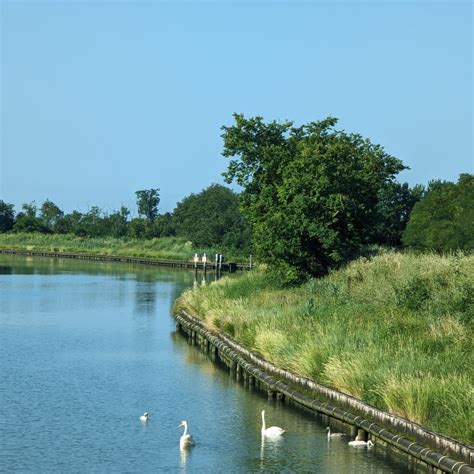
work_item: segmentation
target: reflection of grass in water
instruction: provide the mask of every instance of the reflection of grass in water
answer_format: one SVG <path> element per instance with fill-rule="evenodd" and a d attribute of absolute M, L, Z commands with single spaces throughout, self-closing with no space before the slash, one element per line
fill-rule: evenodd
<path fill-rule="evenodd" d="M 226 331 L 241 343 L 279 365 L 353 395 L 379 407 L 421 423 L 432 429 L 468 442 L 474 441 L 472 403 L 473 395 L 474 363 L 472 350 L 474 301 L 474 256 L 453 255 L 442 257 L 435 255 L 416 255 L 387 252 L 368 260 L 358 260 L 324 278 L 312 281 L 298 288 L 282 290 L 269 274 L 262 271 L 247 273 L 233 279 L 225 279 L 196 291 L 188 291 L 176 302 L 175 311 L 183 308 L 204 319 L 207 327 Z"/>
<path fill-rule="evenodd" d="M 31 274 L 81 273 L 92 275 L 108 275 L 115 276 L 119 278 L 130 278 L 133 274 L 133 278 L 141 282 L 167 281 L 178 282 L 177 290 L 180 292 L 183 286 L 187 286 L 191 285 L 194 273 L 190 270 L 167 267 L 150 266 L 117 262 L 111 262 L 89 261 L 70 259 L 60 259 L 52 258 L 9 255 L 0 255 L 0 273 Z"/>
<path fill-rule="evenodd" d="M 212 248 L 194 247 L 191 241 L 176 237 L 164 237 L 145 240 L 139 239 L 105 237 L 101 238 L 83 237 L 67 234 L 14 233 L 0 233 L 0 248 L 9 249 L 40 250 L 58 252 L 77 252 L 107 255 L 116 255 L 153 258 L 158 259 L 191 260 L 196 252 L 200 255 L 205 253 L 213 260 L 215 253 L 223 253 L 223 248 Z M 226 261 L 247 261 L 240 256 L 226 252 Z"/>

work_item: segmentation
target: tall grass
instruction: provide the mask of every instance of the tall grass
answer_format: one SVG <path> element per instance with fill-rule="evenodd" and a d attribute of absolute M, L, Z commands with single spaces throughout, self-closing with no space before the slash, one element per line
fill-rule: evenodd
<path fill-rule="evenodd" d="M 145 240 L 136 239 L 105 237 L 99 238 L 83 237 L 67 234 L 13 233 L 0 233 L 0 249 L 16 249 L 37 250 L 61 252 L 78 252 L 109 255 L 116 255 L 165 259 L 188 260 L 192 258 L 195 253 L 213 256 L 217 253 L 222 253 L 223 249 L 195 247 L 193 243 L 182 238 L 172 237 L 164 237 Z M 227 261 L 246 261 L 244 256 L 230 254 L 226 256 Z"/>
<path fill-rule="evenodd" d="M 223 279 L 207 287 L 187 291 L 176 303 L 176 310 L 183 308 L 202 318 L 208 327 L 222 329 L 252 350 L 277 364 L 394 413 L 423 424 L 429 428 L 469 443 L 474 441 L 473 389 L 474 371 L 473 343 L 474 323 L 474 256 L 458 254 L 449 256 L 419 255 L 386 252 L 369 259 L 360 259 L 322 279 L 313 280 L 298 288 L 283 289 L 264 271 L 248 273 L 234 279 Z"/>

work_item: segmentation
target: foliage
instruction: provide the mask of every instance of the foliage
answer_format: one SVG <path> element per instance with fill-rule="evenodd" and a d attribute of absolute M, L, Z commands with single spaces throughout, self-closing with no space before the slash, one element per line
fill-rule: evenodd
<path fill-rule="evenodd" d="M 224 252 L 227 256 L 245 251 L 248 256 L 250 238 L 248 229 L 238 207 L 238 196 L 225 186 L 213 185 L 196 195 L 192 194 L 179 203 L 173 213 L 158 214 L 157 207 L 159 200 L 158 189 L 136 191 L 141 217 L 130 219 L 130 210 L 122 205 L 119 210 L 107 213 L 97 206 L 92 206 L 86 214 L 75 210 L 67 215 L 54 203 L 48 199 L 40 206 L 39 215 L 35 202 L 23 205 L 23 210 L 15 217 L 13 205 L 0 201 L 0 232 L 13 231 L 19 233 L 37 232 L 44 233 L 69 234 L 81 237 L 107 237 L 139 239 L 145 240 L 178 235 L 175 228 L 179 228 L 179 235 L 188 241 L 192 241 L 195 250 L 202 248 L 212 248 L 212 252 L 220 253 Z"/>
<path fill-rule="evenodd" d="M 14 205 L 6 202 L 0 199 L 0 232 L 6 232 L 12 229 L 15 221 Z"/>
<path fill-rule="evenodd" d="M 404 244 L 415 249 L 430 249 L 441 252 L 459 249 L 464 250 L 474 250 L 474 174 L 461 174 L 457 183 L 436 181 L 431 182 L 425 195 L 414 207 L 403 236 Z"/>
<path fill-rule="evenodd" d="M 7 249 L 16 249 L 39 250 L 59 252 L 80 252 L 98 254 L 156 258 L 161 259 L 190 260 L 195 253 L 211 255 L 218 253 L 218 249 L 210 247 L 196 247 L 193 243 L 182 238 L 174 237 L 165 237 L 148 239 L 116 238 L 106 236 L 100 237 L 83 237 L 71 234 L 18 233 L 0 233 L 0 248 Z M 234 253 L 229 255 L 230 261 L 244 262 L 246 261 Z"/>
<path fill-rule="evenodd" d="M 187 196 L 177 205 L 173 213 L 173 220 L 176 234 L 194 242 L 198 245 L 219 246 L 224 246 L 228 248 L 247 248 L 250 237 L 248 227 L 239 209 L 239 200 L 238 195 L 228 188 L 217 184 L 213 184 L 199 193 Z"/>
<path fill-rule="evenodd" d="M 128 219 L 130 212 L 125 206 L 121 206 L 120 210 L 116 211 L 105 217 L 105 221 L 108 231 L 106 235 L 118 238 L 126 235 L 128 231 Z"/>
<path fill-rule="evenodd" d="M 246 347 L 278 365 L 361 399 L 380 408 L 421 423 L 429 428 L 467 442 L 474 442 L 472 401 L 474 372 L 474 354 L 472 350 L 474 306 L 474 256 L 460 253 L 448 256 L 403 254 L 394 252 L 384 252 L 370 259 L 362 258 L 320 279 L 312 279 L 297 288 L 283 288 L 273 273 L 263 270 L 223 279 L 209 286 L 187 291 L 176 302 L 175 311 L 183 309 L 200 318 L 208 328 L 226 331 Z"/>
<path fill-rule="evenodd" d="M 61 220 L 64 216 L 64 212 L 54 203 L 48 199 L 45 200 L 40 209 L 40 219 L 42 220 L 42 224 L 48 231 L 53 232 L 57 229 L 59 225 Z"/>
<path fill-rule="evenodd" d="M 393 247 L 400 247 L 402 243 L 402 235 L 408 221 L 412 208 L 421 198 L 424 192 L 424 188 L 418 185 L 410 189 L 407 183 L 390 182 L 380 190 L 376 209 L 378 216 L 377 220 L 370 233 L 370 241 L 376 244 Z"/>
<path fill-rule="evenodd" d="M 37 216 L 37 208 L 34 201 L 30 203 L 26 203 L 22 205 L 22 210 L 17 214 L 15 222 L 13 228 L 14 231 L 19 232 L 47 232 L 48 230 L 43 224 L 42 219 Z"/>
<path fill-rule="evenodd" d="M 339 265 L 351 258 L 360 246 L 368 241 L 371 230 L 381 220 L 378 207 L 380 193 L 392 183 L 396 174 L 405 168 L 401 161 L 387 154 L 380 145 L 375 145 L 358 135 L 335 130 L 337 120 L 331 117 L 296 128 L 292 127 L 292 122 L 275 122 L 265 123 L 261 117 L 247 119 L 242 115 L 234 114 L 235 125 L 223 128 L 224 149 L 223 156 L 232 158 L 224 176 L 227 182 L 235 181 L 244 188 L 242 195 L 242 209 L 252 228 L 254 245 L 258 258 L 277 267 L 287 279 L 324 273 L 328 268 Z"/>
<path fill-rule="evenodd" d="M 56 232 L 62 234 L 67 234 L 69 233 L 77 235 L 85 235 L 81 228 L 81 222 L 84 215 L 78 211 L 74 210 L 70 214 L 66 214 L 58 223 L 56 227 Z"/>
<path fill-rule="evenodd" d="M 153 189 L 146 190 L 136 191 L 137 203 L 138 211 L 139 215 L 144 216 L 151 222 L 157 217 L 158 213 L 158 205 L 160 201 L 159 192 L 159 188 Z"/>

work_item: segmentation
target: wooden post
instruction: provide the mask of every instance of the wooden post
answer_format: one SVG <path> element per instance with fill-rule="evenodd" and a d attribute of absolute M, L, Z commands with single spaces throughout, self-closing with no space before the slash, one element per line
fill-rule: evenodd
<path fill-rule="evenodd" d="M 195 281 L 197 281 L 197 265 L 199 261 L 199 257 L 197 253 L 195 253 L 193 260 L 194 261 L 195 277 Z"/>
<path fill-rule="evenodd" d="M 358 429 L 357 431 L 357 435 L 356 440 L 367 441 L 368 435 L 368 433 L 363 429 Z"/>
<path fill-rule="evenodd" d="M 237 363 L 236 368 L 236 377 L 237 381 L 240 381 L 242 376 L 242 369 L 239 363 L 238 365 Z"/>
<path fill-rule="evenodd" d="M 204 277 L 204 281 L 206 277 L 207 265 L 207 257 L 205 253 L 204 253 L 202 259 L 203 267 Z"/>

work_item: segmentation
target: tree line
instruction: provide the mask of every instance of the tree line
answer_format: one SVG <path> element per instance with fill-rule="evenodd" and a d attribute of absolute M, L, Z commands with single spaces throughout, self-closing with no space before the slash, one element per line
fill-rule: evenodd
<path fill-rule="evenodd" d="M 250 230 L 239 208 L 239 195 L 225 186 L 213 184 L 197 194 L 190 194 L 177 204 L 173 212 L 159 213 L 160 193 L 159 188 L 135 191 L 138 217 L 130 218 L 131 211 L 123 205 L 119 210 L 108 213 L 95 205 L 84 213 L 75 210 L 70 213 L 64 213 L 55 203 L 48 199 L 38 207 L 35 202 L 23 204 L 20 212 L 15 213 L 14 205 L 0 200 L 0 232 L 31 232 L 65 234 L 72 234 L 83 237 L 105 237 L 147 239 L 172 236 L 182 237 L 193 242 L 197 246 L 216 246 L 248 253 L 250 249 Z"/>
<path fill-rule="evenodd" d="M 70 234 L 86 237 L 110 237 L 144 239 L 171 236 L 183 237 L 199 246 L 217 246 L 245 253 L 252 252 L 258 260 L 275 268 L 289 281 L 322 274 L 361 254 L 369 246 L 407 247 L 442 252 L 460 249 L 471 251 L 474 247 L 474 175 L 461 174 L 458 182 L 432 181 L 426 188 L 420 185 L 412 187 L 396 180 L 397 173 L 407 168 L 399 159 L 388 154 L 381 145 L 374 144 L 360 135 L 336 129 L 337 119 L 332 117 L 295 127 L 292 122 L 265 122 L 262 117 L 245 118 L 242 114 L 234 114 L 235 124 L 222 127 L 223 156 L 231 159 L 223 176 L 228 184 L 235 182 L 243 189 L 239 194 L 222 185 L 214 184 L 197 194 L 190 194 L 177 204 L 173 212 L 159 213 L 160 193 L 158 188 L 135 191 L 139 217 L 130 218 L 130 210 L 123 206 L 110 214 L 95 206 L 85 213 L 77 211 L 66 214 L 52 201 L 47 200 L 38 208 L 34 202 L 23 204 L 21 211 L 15 214 L 13 205 L 0 200 L 0 232 L 36 232 Z"/>

